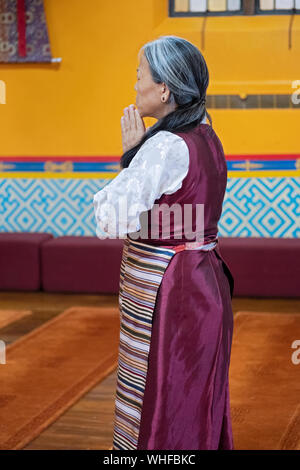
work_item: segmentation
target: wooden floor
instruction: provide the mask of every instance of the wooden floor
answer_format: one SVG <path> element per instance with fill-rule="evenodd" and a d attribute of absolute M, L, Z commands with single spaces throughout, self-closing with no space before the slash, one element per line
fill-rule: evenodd
<path fill-rule="evenodd" d="M 85 450 L 89 449 L 94 450 L 108 449 L 112 444 L 114 401 L 116 382 L 116 371 L 115 371 L 87 393 L 50 426 L 35 439 L 28 444 L 24 449 L 40 449 L 49 450 L 60 449 Z M 0 292 L 0 309 L 10 309 L 31 310 L 34 314 L 0 330 L 0 339 L 4 340 L 7 345 L 72 306 L 97 306 L 101 307 L 118 306 L 118 295 L 54 294 L 42 292 Z M 234 315 L 238 311 L 245 310 L 250 311 L 296 313 L 300 313 L 300 299 L 286 299 L 234 298 L 232 303 Z"/>

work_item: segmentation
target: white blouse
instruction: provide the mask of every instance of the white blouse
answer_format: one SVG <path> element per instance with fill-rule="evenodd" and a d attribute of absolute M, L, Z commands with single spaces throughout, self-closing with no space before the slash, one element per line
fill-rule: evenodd
<path fill-rule="evenodd" d="M 122 169 L 116 177 L 103 188 L 94 195 L 93 200 L 94 211 L 97 224 L 97 238 L 118 237 L 125 237 L 127 233 L 139 231 L 141 227 L 139 219 L 141 212 L 150 210 L 158 199 L 164 194 L 172 194 L 182 187 L 182 182 L 188 172 L 189 166 L 189 150 L 183 138 L 171 132 L 163 130 L 151 137 L 141 146 L 127 168 Z M 206 124 L 206 116 L 201 122 Z"/>

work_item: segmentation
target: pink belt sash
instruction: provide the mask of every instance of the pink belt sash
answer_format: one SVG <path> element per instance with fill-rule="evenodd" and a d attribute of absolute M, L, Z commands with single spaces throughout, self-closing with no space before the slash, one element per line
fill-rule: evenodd
<path fill-rule="evenodd" d="M 185 250 L 195 250 L 210 251 L 214 249 L 218 242 L 218 238 L 217 237 L 214 241 L 204 244 L 200 242 L 187 242 L 183 244 L 175 246 L 161 246 L 161 248 L 167 248 L 172 249 L 177 252 L 175 253 Z"/>

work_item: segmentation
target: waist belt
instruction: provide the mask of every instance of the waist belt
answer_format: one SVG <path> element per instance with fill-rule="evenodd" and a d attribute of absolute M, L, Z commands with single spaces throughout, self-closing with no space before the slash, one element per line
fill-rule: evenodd
<path fill-rule="evenodd" d="M 218 238 L 217 237 L 214 241 L 204 244 L 200 242 L 187 242 L 183 244 L 175 246 L 164 246 L 161 248 L 167 248 L 172 249 L 177 252 L 175 253 L 185 250 L 193 250 L 210 251 L 214 249 L 218 242 Z"/>

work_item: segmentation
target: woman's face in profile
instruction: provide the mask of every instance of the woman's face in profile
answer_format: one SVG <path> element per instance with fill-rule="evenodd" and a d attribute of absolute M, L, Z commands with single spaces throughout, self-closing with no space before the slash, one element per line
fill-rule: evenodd
<path fill-rule="evenodd" d="M 169 106 L 161 101 L 161 97 L 165 96 L 167 102 L 168 93 L 169 93 L 168 89 L 164 83 L 156 83 L 153 81 L 148 62 L 143 52 L 142 52 L 137 72 L 137 81 L 134 88 L 137 92 L 136 99 L 136 103 L 135 103 L 141 117 L 152 117 L 159 119 L 169 112 L 170 112 Z"/>

